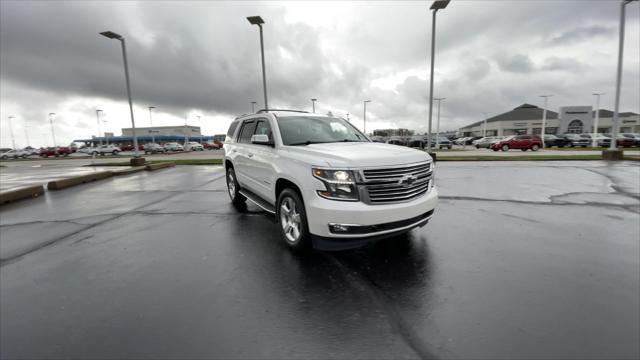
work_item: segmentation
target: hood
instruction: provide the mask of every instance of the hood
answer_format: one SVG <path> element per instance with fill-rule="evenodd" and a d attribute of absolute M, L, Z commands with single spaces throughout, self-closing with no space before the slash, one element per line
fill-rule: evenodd
<path fill-rule="evenodd" d="M 407 164 L 431 160 L 431 158 L 426 152 L 401 146 L 381 143 L 365 142 L 345 142 L 343 143 L 334 143 L 303 145 L 288 148 L 289 153 L 293 156 L 298 158 L 313 165 L 324 166 L 353 168 L 377 166 L 383 166 Z"/>

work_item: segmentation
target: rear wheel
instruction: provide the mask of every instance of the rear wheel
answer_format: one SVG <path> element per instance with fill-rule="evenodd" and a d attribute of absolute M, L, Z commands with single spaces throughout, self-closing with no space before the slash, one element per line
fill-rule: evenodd
<path fill-rule="evenodd" d="M 113 156 L 118 155 L 118 151 L 116 150 L 115 149 L 112 153 Z"/>
<path fill-rule="evenodd" d="M 531 148 L 532 151 L 538 151 L 540 147 L 538 144 L 533 144 Z"/>
<path fill-rule="evenodd" d="M 509 150 L 509 145 L 505 144 L 504 146 L 503 144 L 501 148 L 503 152 L 504 150 L 505 152 Z"/>
<path fill-rule="evenodd" d="M 246 198 L 240 192 L 240 187 L 237 181 L 235 172 L 232 166 L 227 169 L 227 174 L 226 178 L 227 182 L 228 192 L 232 203 L 236 208 L 241 209 L 245 206 Z"/>
<path fill-rule="evenodd" d="M 528 150 L 525 148 L 521 148 L 521 151 L 525 152 Z"/>
<path fill-rule="evenodd" d="M 280 227 L 280 232 L 282 237 L 290 248 L 297 249 L 304 249 L 309 247 L 310 243 L 310 237 L 308 229 L 306 214 L 303 201 L 297 192 L 288 187 L 279 194 L 277 204 L 277 217 Z"/>

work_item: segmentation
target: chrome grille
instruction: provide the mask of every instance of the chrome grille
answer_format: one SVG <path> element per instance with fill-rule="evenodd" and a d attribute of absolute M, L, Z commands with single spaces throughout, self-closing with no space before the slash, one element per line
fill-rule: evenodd
<path fill-rule="evenodd" d="M 365 191 L 368 197 L 368 202 L 372 204 L 380 204 L 407 201 L 421 196 L 428 192 L 432 178 L 432 164 L 426 162 L 401 167 L 368 169 L 362 170 L 362 173 L 365 187 Z"/>

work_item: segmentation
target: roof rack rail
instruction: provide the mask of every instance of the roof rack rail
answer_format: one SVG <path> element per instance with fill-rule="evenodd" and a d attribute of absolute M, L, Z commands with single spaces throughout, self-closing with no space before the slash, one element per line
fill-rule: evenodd
<path fill-rule="evenodd" d="M 256 112 L 257 114 L 272 111 L 287 112 L 306 113 L 310 113 L 307 111 L 298 110 L 282 109 L 261 109 Z"/>

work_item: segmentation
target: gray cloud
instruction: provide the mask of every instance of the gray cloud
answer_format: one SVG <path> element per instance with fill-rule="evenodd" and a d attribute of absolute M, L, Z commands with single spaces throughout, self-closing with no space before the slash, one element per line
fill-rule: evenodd
<path fill-rule="evenodd" d="M 265 18 L 265 52 L 271 106 L 309 109 L 309 98 L 318 98 L 319 109 L 340 114 L 348 112 L 356 119 L 361 116 L 363 99 L 372 98 L 370 119 L 414 128 L 424 125 L 428 108 L 426 102 L 430 28 L 430 15 L 424 2 L 323 3 L 317 17 L 325 22 L 290 19 L 291 3 L 233 2 L 35 2 L 1 1 L 0 6 L 0 83 L 2 104 L 17 104 L 24 118 L 42 119 L 59 103 L 69 99 L 103 98 L 126 102 L 120 50 L 117 42 L 100 37 L 97 32 L 109 29 L 127 36 L 134 101 L 139 106 L 153 105 L 177 116 L 196 109 L 230 117 L 248 111 L 252 100 L 262 103 L 258 28 L 247 23 L 246 16 L 259 14 Z M 615 69 L 617 6 L 608 1 L 573 2 L 506 1 L 453 1 L 438 17 L 435 95 L 447 97 L 443 107 L 443 120 L 450 128 L 480 119 L 482 112 L 499 113 L 525 102 L 534 103 L 539 92 L 556 92 L 555 106 L 589 103 L 589 94 L 597 90 L 612 93 Z M 622 106 L 631 111 L 639 111 L 640 70 L 628 64 L 638 57 L 638 15 L 630 10 L 628 14 L 628 36 Z M 72 127 L 94 127 L 94 105 L 88 103 L 73 110 L 87 116 L 75 118 L 60 113 L 58 121 L 72 131 Z M 405 72 L 409 74 L 389 88 L 372 88 L 372 81 Z M 316 20 L 311 8 L 306 18 Z M 602 107 L 611 107 L 605 98 Z"/>

